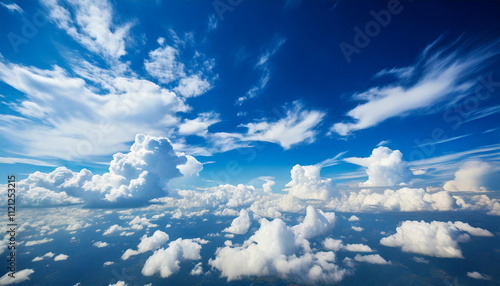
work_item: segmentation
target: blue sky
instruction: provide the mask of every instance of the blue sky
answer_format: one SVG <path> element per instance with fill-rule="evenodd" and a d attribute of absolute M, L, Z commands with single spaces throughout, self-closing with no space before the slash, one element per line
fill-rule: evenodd
<path fill-rule="evenodd" d="M 393 268 L 400 262 L 416 264 L 407 268 L 410 276 L 423 267 L 435 267 L 461 278 L 499 281 L 492 263 L 476 264 L 484 253 L 496 253 L 500 207 L 500 51 L 500 1 L 232 1 L 76 1 L 72 0 L 6 1 L 0 2 L 0 174 L 17 174 L 17 200 L 26 210 L 23 224 L 26 260 L 20 266 L 18 281 L 0 276 L 0 285 L 31 279 L 45 285 L 54 285 L 50 279 L 63 279 L 68 285 L 96 280 L 87 276 L 58 275 L 46 279 L 55 268 L 42 268 L 36 262 L 47 259 L 81 261 L 71 246 L 76 242 L 92 250 L 108 247 L 101 263 L 112 262 L 117 267 L 131 267 L 141 283 L 163 283 L 163 278 L 182 279 L 204 273 L 212 283 L 270 275 L 285 283 L 332 283 L 347 279 L 347 284 L 362 284 L 353 274 L 379 270 L 359 267 L 360 262 Z M 236 261 L 260 254 L 262 265 L 235 269 Z M 466 258 L 446 268 L 441 258 Z M 133 254 L 132 263 L 122 256 L 126 251 Z M 88 208 L 99 208 L 94 217 Z M 61 242 L 69 247 L 54 250 Z M 104 270 L 99 279 L 110 279 Z M 204 228 L 189 229 L 198 223 Z M 51 226 L 38 232 L 40 225 Z M 499 261 L 496 254 L 487 259 Z M 442 241 L 434 237 L 443 232 Z M 294 261 L 303 267 L 294 269 Z M 391 268 L 394 274 L 404 270 Z"/>

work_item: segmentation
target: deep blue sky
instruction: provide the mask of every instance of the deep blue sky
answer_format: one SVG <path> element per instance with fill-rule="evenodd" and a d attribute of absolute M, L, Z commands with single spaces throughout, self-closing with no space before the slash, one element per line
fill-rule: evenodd
<path fill-rule="evenodd" d="M 417 142 L 432 138 L 432 130 L 441 128 L 447 138 L 470 135 L 460 139 L 435 145 L 432 152 L 423 152 L 425 157 L 434 157 L 499 143 L 499 131 L 484 132 L 498 127 L 498 112 L 455 128 L 454 122 L 470 116 L 463 112 L 451 112 L 452 122 L 443 118 L 450 107 L 445 105 L 460 96 L 459 105 L 474 94 L 474 89 L 458 94 L 451 94 L 422 108 L 399 113 L 370 127 L 352 131 L 345 136 L 329 131 L 334 123 L 353 121 L 345 114 L 363 102 L 351 99 L 353 95 L 374 87 L 398 84 L 392 77 L 374 77 L 380 70 L 413 66 L 427 46 L 437 40 L 435 50 L 451 46 L 446 52 L 453 55 L 457 61 L 464 57 L 466 49 L 479 49 L 498 40 L 500 35 L 500 3 L 493 1 L 484 1 L 452 3 L 448 1 L 404 1 L 399 4 L 400 13 L 392 15 L 390 20 L 360 53 L 351 55 L 351 63 L 347 62 L 339 45 L 343 42 L 353 45 L 356 26 L 364 30 L 367 23 L 374 20 L 371 11 L 378 12 L 387 8 L 388 1 L 303 1 L 286 3 L 279 1 L 245 1 L 219 16 L 213 1 L 182 1 L 154 2 L 121 1 L 114 3 L 113 24 L 117 27 L 130 22 L 130 30 L 125 38 L 125 53 L 117 59 L 129 66 L 128 73 L 170 89 L 176 86 L 176 82 L 161 84 L 143 68 L 149 52 L 159 47 L 157 39 L 163 36 L 166 45 L 173 45 L 172 33 L 185 40 L 178 48 L 178 60 L 194 73 L 201 73 L 211 82 L 211 88 L 199 96 L 186 99 L 191 111 L 176 113 L 179 119 L 194 119 L 204 112 L 218 113 L 220 121 L 210 126 L 208 132 L 246 133 L 241 124 L 264 121 L 275 122 L 297 103 L 305 110 L 314 110 L 324 113 L 323 118 L 310 129 L 316 131 L 312 140 L 301 140 L 287 149 L 275 143 L 251 140 L 244 142 L 258 145 L 255 158 L 249 161 L 251 151 L 240 148 L 225 152 L 215 152 L 210 156 L 194 156 L 201 162 L 215 161 L 204 166 L 201 177 L 210 180 L 213 174 L 225 169 L 228 161 L 235 160 L 242 169 L 236 176 L 231 176 L 231 183 L 245 183 L 260 176 L 273 176 L 286 184 L 291 166 L 314 164 L 347 150 L 345 157 L 367 157 L 380 141 L 389 140 L 388 148 L 401 150 L 406 161 L 423 159 Z M 9 42 L 9 33 L 23 36 L 24 18 L 32 22 L 35 15 L 47 18 L 47 5 L 19 3 L 24 12 L 10 11 L 2 6 L 0 36 L 5 41 L 0 47 L 2 62 L 49 70 L 55 65 L 65 70 L 68 75 L 78 77 L 71 65 L 71 59 L 82 58 L 104 69 L 113 70 L 113 64 L 103 56 L 88 49 L 50 21 L 39 28 L 15 49 Z M 85 166 L 98 173 L 105 171 L 107 167 L 92 162 L 108 162 L 115 151 L 128 151 L 126 146 L 97 155 L 66 161 L 55 153 L 37 156 L 26 155 L 32 145 L 13 141 L 21 130 L 7 122 L 3 125 L 1 156 L 42 160 L 50 165 L 67 166 L 76 171 Z M 30 97 L 2 81 L 2 114 L 19 115 L 10 105 Z M 462 80 L 477 84 L 477 77 L 492 75 L 494 82 L 499 80 L 497 56 L 478 64 L 475 71 Z M 1 164 L 2 172 L 28 174 L 35 170 L 50 171 L 53 167 L 18 164 Z M 357 169 L 355 165 L 343 163 L 323 170 L 323 175 L 331 177 Z M 479 100 L 475 111 L 500 104 L 498 88 L 494 88 L 488 100 Z M 237 100 L 253 87 L 260 85 L 260 80 L 267 73 L 268 83 L 254 96 L 237 105 Z M 206 147 L 208 139 L 193 135 L 184 136 L 176 134 L 170 140 L 185 139 L 187 144 Z M 214 64 L 210 72 L 200 67 L 207 63 L 193 58 L 196 51 Z M 86 84 L 97 94 L 106 94 L 95 82 L 86 80 Z M 270 54 L 264 66 L 256 67 L 261 55 Z M 216 25 L 214 29 L 209 28 L 210 21 Z M 132 144 L 131 136 L 124 144 Z M 186 33 L 190 33 L 189 41 L 185 38 Z M 50 145 L 50 134 L 45 143 Z M 411 158 L 411 152 L 419 152 Z"/>

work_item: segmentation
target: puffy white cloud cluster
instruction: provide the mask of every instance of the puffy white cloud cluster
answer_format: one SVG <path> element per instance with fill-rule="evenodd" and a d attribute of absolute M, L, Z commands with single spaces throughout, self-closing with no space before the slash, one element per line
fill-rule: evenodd
<path fill-rule="evenodd" d="M 387 189 L 382 194 L 371 190 L 363 189 L 357 192 L 351 192 L 341 200 L 331 201 L 330 203 L 333 208 L 342 211 L 375 211 L 379 210 L 392 211 L 431 211 L 436 210 L 443 211 L 454 210 L 457 206 L 457 199 L 452 196 L 449 192 L 443 191 L 431 193 L 421 188 L 405 188 L 407 187 L 396 190 Z"/>
<path fill-rule="evenodd" d="M 455 178 L 452 180 L 446 182 L 443 187 L 446 190 L 452 192 L 479 192 L 486 191 L 486 189 L 483 185 L 486 174 L 487 175 L 492 171 L 492 167 L 489 163 L 481 161 L 467 161 L 461 165 L 459 169 L 455 174 Z"/>
<path fill-rule="evenodd" d="M 407 163 L 402 158 L 402 153 L 398 150 L 392 150 L 389 148 L 381 146 L 372 150 L 372 154 L 367 158 L 359 158 L 353 157 L 344 159 L 345 161 L 362 166 L 367 168 L 366 172 L 368 176 L 368 180 L 359 184 L 362 187 L 387 186 L 394 186 L 408 183 L 412 177 L 412 173 L 408 167 Z"/>
<path fill-rule="evenodd" d="M 239 216 L 234 219 L 231 224 L 231 226 L 223 230 L 223 232 L 227 232 L 235 234 L 245 234 L 248 230 L 251 224 L 251 220 L 248 211 L 244 209 L 242 209 L 239 214 Z"/>
<path fill-rule="evenodd" d="M 328 178 L 321 178 L 320 175 L 321 165 L 315 165 L 303 166 L 296 164 L 290 172 L 292 180 L 288 183 L 286 185 L 289 194 L 302 199 L 328 200 L 336 195 L 332 179 Z"/>
<path fill-rule="evenodd" d="M 38 206 L 57 205 L 84 202 L 89 206 L 110 206 L 141 205 L 152 199 L 164 196 L 168 190 L 167 183 L 171 179 L 182 175 L 177 167 L 186 164 L 188 160 L 185 156 L 176 154 L 167 138 L 148 136 L 138 134 L 128 153 L 118 153 L 114 155 L 109 168 L 109 172 L 102 175 L 94 175 L 89 171 L 84 169 L 77 173 L 63 167 L 55 169 L 52 173 L 43 173 L 37 172 L 32 174 L 20 184 L 22 202 L 27 205 Z"/>
<path fill-rule="evenodd" d="M 96 242 L 93 245 L 94 247 L 101 248 L 109 246 L 109 243 L 100 241 Z"/>
<path fill-rule="evenodd" d="M 148 237 L 145 235 L 141 237 L 141 241 L 138 245 L 136 250 L 131 249 L 127 249 L 121 257 L 122 260 L 126 260 L 130 257 L 139 254 L 147 252 L 158 248 L 169 240 L 169 235 L 162 231 L 156 230 L 152 236 Z"/>
<path fill-rule="evenodd" d="M 33 262 L 45 260 L 43 259 L 47 258 L 51 258 L 56 254 L 52 252 L 49 252 L 43 255 L 44 256 L 38 257 L 38 256 L 36 257 L 32 260 Z"/>
<path fill-rule="evenodd" d="M 200 252 L 201 249 L 200 240 L 192 239 L 184 239 L 180 238 L 171 242 L 170 241 L 168 248 L 161 248 L 155 251 L 146 261 L 141 273 L 146 276 L 151 276 L 158 272 L 162 278 L 166 278 L 179 271 L 181 262 L 187 260 L 196 260 L 201 259 Z"/>
<path fill-rule="evenodd" d="M 475 236 L 493 236 L 493 234 L 487 230 L 473 227 L 468 224 L 459 221 L 455 222 L 447 222 L 433 221 L 429 223 L 422 221 L 405 221 L 396 229 L 396 233 L 380 240 L 380 244 L 390 247 L 401 247 L 402 251 L 437 257 L 458 258 L 464 258 L 458 243 L 466 241 L 470 238 L 466 233 Z"/>
<path fill-rule="evenodd" d="M 310 207 L 303 222 L 295 227 L 289 227 L 280 219 L 268 220 L 262 218 L 260 228 L 247 240 L 240 246 L 227 245 L 217 249 L 215 258 L 208 261 L 211 266 L 220 270 L 223 277 L 227 277 L 228 281 L 240 279 L 251 276 L 264 276 L 271 275 L 301 283 L 330 283 L 340 281 L 350 271 L 341 268 L 335 264 L 336 257 L 334 252 L 312 252 L 309 246 L 309 241 L 304 237 L 312 237 L 328 231 L 333 226 L 335 215 L 331 213 L 324 213 Z M 297 255 L 300 250 L 305 252 L 301 255 Z"/>
<path fill-rule="evenodd" d="M 491 280 L 491 277 L 487 275 L 479 273 L 480 272 L 475 271 L 473 272 L 467 272 L 467 276 L 474 279 L 483 280 Z"/>
<path fill-rule="evenodd" d="M 54 261 L 63 261 L 68 259 L 69 257 L 69 256 L 64 254 L 60 254 L 54 257 Z"/>

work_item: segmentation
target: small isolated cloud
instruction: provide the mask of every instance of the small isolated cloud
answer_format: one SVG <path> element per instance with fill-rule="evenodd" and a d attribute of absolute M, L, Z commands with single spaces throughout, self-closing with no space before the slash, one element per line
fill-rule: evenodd
<path fill-rule="evenodd" d="M 212 125 L 216 123 L 220 122 L 219 115 L 215 113 L 209 113 L 202 113 L 196 118 L 191 120 L 185 119 L 179 126 L 178 133 L 182 135 L 196 135 L 204 137 L 208 134 L 208 128 Z"/>
<path fill-rule="evenodd" d="M 104 235 L 108 235 L 125 230 L 128 230 L 129 228 L 122 227 L 116 224 L 115 224 L 111 226 L 102 234 Z"/>
<path fill-rule="evenodd" d="M 197 263 L 191 271 L 190 274 L 191 275 L 195 276 L 196 275 L 201 275 L 203 272 L 202 262 L 198 262 L 200 263 Z"/>
<path fill-rule="evenodd" d="M 404 221 L 396 230 L 396 234 L 380 239 L 380 244 L 390 247 L 401 247 L 402 251 L 426 255 L 436 257 L 459 258 L 464 258 L 458 243 L 464 240 L 463 232 L 476 236 L 494 236 L 491 232 L 483 229 L 470 226 L 469 224 L 458 221 L 453 223 L 451 222 L 445 222 L 433 221 L 429 223 L 422 221 Z"/>
<path fill-rule="evenodd" d="M 115 264 L 113 261 L 107 261 L 103 263 L 103 267 Z"/>
<path fill-rule="evenodd" d="M 358 184 L 362 187 L 387 186 L 395 186 L 407 183 L 412 179 L 412 173 L 408 167 L 407 163 L 402 159 L 403 155 L 399 150 L 392 150 L 386 147 L 379 147 L 374 149 L 373 150 L 371 156 L 367 158 L 346 158 L 345 161 L 362 166 L 367 168 L 366 172 L 368 176 L 368 181 Z"/>
<path fill-rule="evenodd" d="M 188 77 L 183 78 L 179 81 L 179 85 L 173 90 L 184 97 L 195 97 L 205 93 L 212 88 L 210 82 L 205 79 L 199 78 L 201 77 L 197 75 L 193 75 Z"/>
<path fill-rule="evenodd" d="M 112 284 L 107 285 L 110 286 L 127 286 L 129 285 L 125 283 L 127 282 L 121 281 L 117 281 L 119 282 Z"/>
<path fill-rule="evenodd" d="M 355 231 L 360 232 L 364 230 L 364 228 L 356 226 L 351 226 L 351 230 L 352 229 Z"/>
<path fill-rule="evenodd" d="M 140 238 L 141 242 L 137 245 L 137 250 L 127 249 L 124 253 L 121 258 L 123 260 L 127 260 L 131 256 L 147 252 L 158 248 L 169 240 L 169 235 L 162 231 L 156 230 L 152 236 L 148 237 L 145 235 Z"/>
<path fill-rule="evenodd" d="M 248 211 L 244 209 L 242 209 L 239 214 L 239 216 L 234 219 L 231 224 L 231 226 L 223 230 L 223 232 L 227 232 L 235 234 L 245 234 L 248 230 L 251 224 L 251 220 Z"/>
<path fill-rule="evenodd" d="M 187 260 L 197 260 L 201 259 L 200 253 L 201 245 L 196 241 L 192 239 L 184 239 L 180 238 L 171 242 L 170 241 L 168 248 L 161 248 L 155 251 L 146 261 L 142 270 L 142 274 L 145 276 L 151 276 L 158 272 L 162 278 L 166 278 L 179 271 L 181 262 Z"/>
<path fill-rule="evenodd" d="M 467 272 L 467 276 L 474 279 L 483 280 L 491 280 L 491 277 L 487 275 L 479 273 L 480 272 Z"/>
<path fill-rule="evenodd" d="M 349 217 L 348 221 L 352 222 L 359 221 L 360 221 L 359 217 L 355 216 L 356 215 L 351 215 L 351 217 Z"/>
<path fill-rule="evenodd" d="M 370 247 L 368 245 L 360 244 L 348 244 L 344 245 L 342 241 L 342 240 L 337 239 L 327 238 L 323 241 L 323 246 L 327 249 L 335 251 L 339 251 L 344 250 L 342 251 L 357 252 L 373 252 L 374 250 Z"/>
<path fill-rule="evenodd" d="M 462 164 L 457 172 L 455 172 L 455 178 L 452 180 L 446 182 L 443 187 L 446 190 L 452 192 L 483 192 L 487 190 L 483 185 L 486 175 L 492 172 L 492 167 L 489 163 L 481 161 L 469 161 Z"/>
<path fill-rule="evenodd" d="M 366 255 L 362 256 L 364 255 L 357 254 L 353 259 L 359 262 L 364 262 L 374 264 L 389 264 L 392 262 L 388 261 L 387 261 L 378 254 Z"/>
<path fill-rule="evenodd" d="M 7 4 L 2 2 L 0 2 L 0 5 L 6 8 L 11 12 L 16 12 L 21 14 L 25 12 L 24 11 L 18 4 L 14 3 Z"/>
<path fill-rule="evenodd" d="M 25 245 L 26 246 L 32 246 L 36 245 L 43 244 L 53 241 L 53 239 L 51 238 L 43 238 L 45 239 L 31 241 L 27 241 Z"/>
<path fill-rule="evenodd" d="M 17 271 L 14 278 L 10 276 L 7 275 L 10 273 L 7 273 L 0 278 L 0 285 L 7 285 L 20 283 L 30 279 L 29 277 L 32 273 L 36 272 L 32 269 L 23 269 L 25 270 Z"/>
<path fill-rule="evenodd" d="M 52 258 L 55 254 L 53 252 L 49 252 L 47 253 L 41 257 L 36 257 L 32 260 L 33 262 L 45 260 L 43 259 L 48 258 Z"/>
<path fill-rule="evenodd" d="M 55 255 L 54 261 L 63 261 L 68 259 L 69 257 L 69 256 L 64 254 L 60 254 L 56 256 Z"/>
<path fill-rule="evenodd" d="M 247 141 L 262 141 L 276 143 L 280 145 L 285 149 L 289 149 L 293 146 L 302 142 L 311 143 L 315 141 L 316 133 L 315 129 L 323 119 L 325 115 L 324 112 L 313 110 L 305 110 L 301 103 L 294 102 L 293 107 L 287 111 L 285 116 L 275 121 L 272 121 L 264 119 L 256 123 L 251 123 L 240 125 L 247 128 L 247 133 L 243 135 L 242 140 Z"/>
<path fill-rule="evenodd" d="M 106 242 L 98 241 L 99 242 L 95 242 L 93 245 L 94 247 L 101 248 L 109 246 L 110 245 Z"/>
<path fill-rule="evenodd" d="M 272 188 L 275 184 L 274 177 L 266 176 L 264 176 L 257 179 L 262 180 L 266 183 L 263 183 L 262 188 L 264 192 L 272 192 Z"/>

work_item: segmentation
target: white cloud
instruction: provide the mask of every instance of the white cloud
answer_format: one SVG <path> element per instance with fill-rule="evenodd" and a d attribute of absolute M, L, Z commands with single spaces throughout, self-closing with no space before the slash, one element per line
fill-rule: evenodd
<path fill-rule="evenodd" d="M 437 41 L 426 48 L 413 66 L 400 69 L 395 69 L 391 72 L 383 72 L 378 75 L 397 75 L 396 80 L 384 86 L 373 87 L 366 91 L 354 94 L 353 98 L 359 101 L 365 101 L 346 113 L 353 121 L 334 124 L 331 130 L 341 135 L 347 135 L 355 131 L 373 127 L 390 118 L 411 114 L 447 101 L 453 103 L 467 95 L 477 85 L 473 83 L 477 80 L 474 76 L 488 59 L 498 54 L 495 44 L 466 50 L 462 47 L 450 46 L 440 49 L 436 49 Z"/>
<path fill-rule="evenodd" d="M 127 282 L 122 281 L 117 281 L 119 282 L 112 284 L 107 285 L 110 286 L 126 286 L 129 285 L 125 283 Z"/>
<path fill-rule="evenodd" d="M 340 251 L 340 250 L 352 252 L 371 252 L 375 251 L 372 248 L 367 245 L 361 244 L 348 244 L 344 245 L 342 241 L 343 240 L 334 239 L 330 238 L 326 238 L 323 242 L 323 246 L 327 249 L 335 251 Z"/>
<path fill-rule="evenodd" d="M 469 224 L 461 222 L 445 222 L 433 221 L 429 223 L 422 221 L 404 221 L 396 230 L 396 234 L 380 239 L 380 244 L 391 247 L 401 247 L 402 251 L 437 257 L 458 258 L 463 258 L 462 252 L 458 244 L 461 240 L 463 231 L 475 236 L 494 236 L 488 231 L 483 229 L 471 227 Z"/>
<path fill-rule="evenodd" d="M 179 55 L 179 51 L 175 48 L 171 46 L 166 45 L 149 52 L 149 59 L 144 62 L 144 65 L 147 72 L 161 83 L 167 84 L 180 78 L 185 77 L 184 64 L 180 62 Z"/>
<path fill-rule="evenodd" d="M 379 147 L 374 149 L 373 150 L 371 156 L 367 158 L 346 158 L 345 161 L 362 166 L 367 168 L 366 172 L 368 176 L 368 181 L 359 184 L 362 187 L 385 186 L 393 186 L 408 183 L 412 177 L 412 173 L 408 167 L 407 163 L 402 158 L 402 153 L 398 150 L 394 151 L 386 147 Z"/>
<path fill-rule="evenodd" d="M 492 172 L 493 166 L 487 162 L 477 161 L 469 161 L 462 164 L 459 169 L 455 174 L 454 180 L 448 181 L 444 184 L 443 189 L 452 192 L 479 192 L 486 191 L 486 188 L 482 186 L 486 175 Z"/>
<path fill-rule="evenodd" d="M 141 273 L 146 276 L 151 276 L 158 272 L 162 278 L 166 278 L 179 271 L 180 269 L 180 262 L 187 260 L 196 260 L 201 259 L 200 253 L 201 245 L 194 240 L 190 239 L 180 239 L 170 242 L 168 248 L 162 248 L 155 251 L 146 261 Z"/>
<path fill-rule="evenodd" d="M 330 203 L 334 209 L 341 211 L 418 211 L 432 210 L 447 211 L 457 209 L 457 199 L 451 196 L 449 192 L 443 191 L 431 193 L 423 189 L 409 188 L 405 188 L 407 187 L 396 190 L 387 189 L 381 193 L 370 190 L 363 189 L 357 192 L 351 192 L 345 195 L 341 200 L 331 201 Z"/>
<path fill-rule="evenodd" d="M 210 82 L 204 79 L 197 75 L 190 75 L 192 76 L 182 78 L 179 82 L 179 85 L 173 90 L 182 96 L 187 98 L 190 97 L 195 97 L 205 93 L 212 88 Z"/>
<path fill-rule="evenodd" d="M 346 244 L 343 249 L 350 252 L 373 252 L 373 249 L 367 245 L 361 244 Z"/>
<path fill-rule="evenodd" d="M 335 213 L 331 212 L 324 212 L 309 205 L 306 210 L 306 215 L 303 221 L 299 224 L 291 228 L 295 235 L 302 235 L 306 239 L 312 238 L 325 233 L 332 230 L 335 225 L 336 221 Z"/>
<path fill-rule="evenodd" d="M 248 211 L 244 209 L 242 209 L 239 214 L 239 216 L 234 219 L 231 224 L 231 226 L 223 230 L 223 232 L 227 232 L 235 234 L 245 234 L 248 230 L 251 224 L 251 220 Z"/>
<path fill-rule="evenodd" d="M 59 28 L 63 30 L 70 36 L 89 50 L 99 54 L 107 58 L 116 59 L 126 54 L 125 48 L 125 41 L 132 26 L 131 22 L 120 25 L 113 23 L 113 16 L 114 12 L 111 3 L 105 0 L 87 2 L 75 1 L 65 1 L 65 5 L 60 5 L 57 0 L 43 0 L 42 3 L 48 8 L 50 13 L 49 17 Z"/>
<path fill-rule="evenodd" d="M 64 254 L 60 254 L 54 257 L 54 261 L 63 261 L 68 259 L 69 257 L 69 256 Z"/>
<path fill-rule="evenodd" d="M 100 241 L 96 242 L 92 245 L 98 248 L 101 248 L 109 246 L 110 245 L 106 242 L 105 242 Z"/>
<path fill-rule="evenodd" d="M 7 285 L 20 283 L 31 279 L 29 277 L 32 273 L 36 272 L 32 269 L 24 269 L 20 271 L 16 271 L 15 278 L 7 275 L 10 273 L 7 273 L 0 278 L 0 285 Z"/>
<path fill-rule="evenodd" d="M 364 230 L 364 228 L 356 226 L 351 226 L 351 230 L 352 229 L 355 231 L 360 232 Z"/>
<path fill-rule="evenodd" d="M 8 63 L 0 57 L 0 80 L 25 94 L 26 98 L 21 103 L 10 102 L 9 107 L 20 112 L 19 116 L 0 116 L 0 130 L 6 130 L 4 126 L 10 126 L 20 131 L 7 139 L 13 144 L 26 156 L 36 158 L 55 158 L 67 160 L 95 160 L 97 156 L 109 155 L 126 149 L 126 145 L 139 133 L 143 132 L 155 136 L 170 136 L 178 123 L 177 112 L 188 110 L 188 106 L 175 93 L 146 80 L 116 76 L 106 79 L 112 87 L 112 93 L 101 90 L 94 92 L 83 79 L 70 76 L 68 72 L 55 65 L 50 71 Z M 43 112 L 34 113 L 19 107 L 28 104 L 42 108 Z"/>
<path fill-rule="evenodd" d="M 355 216 L 356 215 L 351 215 L 348 220 L 349 221 L 351 222 L 360 221 L 359 217 Z"/>
<path fill-rule="evenodd" d="M 275 184 L 275 180 L 274 182 L 275 177 L 265 176 L 264 176 L 257 178 L 260 180 L 262 180 L 266 183 L 263 183 L 262 188 L 264 192 L 272 192 L 272 188 Z"/>
<path fill-rule="evenodd" d="M 215 259 L 208 260 L 211 266 L 220 270 L 222 277 L 227 277 L 228 281 L 236 280 L 253 276 L 267 276 L 271 275 L 293 280 L 299 283 L 327 283 L 338 282 L 348 273 L 347 269 L 342 269 L 335 264 L 335 254 L 331 252 L 322 252 L 312 253 L 308 243 L 303 234 L 310 235 L 318 234 L 324 231 L 322 221 L 308 219 L 307 222 L 293 228 L 289 227 L 280 219 L 269 221 L 262 218 L 260 228 L 247 240 L 240 246 L 227 245 L 217 249 Z M 300 256 L 296 255 L 301 247 L 306 252 Z M 316 229 L 309 223 L 315 224 Z"/>
<path fill-rule="evenodd" d="M 241 139 L 245 141 L 265 141 L 279 144 L 285 149 L 289 149 L 293 146 L 302 142 L 311 143 L 315 141 L 316 131 L 314 130 L 324 117 L 325 113 L 320 111 L 312 110 L 304 110 L 302 104 L 295 102 L 293 107 L 286 111 L 286 116 L 275 121 L 263 120 L 257 123 L 251 123 L 240 125 L 247 128 L 247 132 Z"/>
<path fill-rule="evenodd" d="M 0 2 L 0 6 L 1 5 L 6 8 L 11 12 L 16 12 L 22 14 L 24 11 L 18 4 L 14 3 L 7 4 L 2 2 Z"/>
<path fill-rule="evenodd" d="M 335 191 L 332 179 L 328 178 L 321 178 L 320 174 L 321 166 L 319 165 L 302 166 L 297 164 L 290 171 L 292 180 L 285 186 L 289 188 L 284 190 L 289 191 L 289 194 L 302 199 L 306 199 L 327 200 L 337 195 Z"/>
<path fill-rule="evenodd" d="M 78 173 L 73 172 L 65 168 L 59 168 L 48 174 L 37 172 L 32 174 L 26 179 L 22 181 L 21 188 L 23 192 L 23 203 L 30 205 L 51 205 L 72 203 L 84 201 L 88 206 L 99 206 L 138 205 L 147 203 L 151 199 L 164 196 L 168 193 L 167 183 L 173 178 L 181 176 L 180 170 L 175 166 L 185 164 L 188 159 L 184 156 L 179 156 L 174 152 L 168 138 L 140 135 L 136 136 L 135 142 L 130 148 L 130 153 L 118 153 L 114 155 L 109 168 L 109 172 L 102 175 L 94 175 L 89 171 L 84 169 Z"/>
<path fill-rule="evenodd" d="M 103 263 L 104 268 L 106 266 L 112 265 L 115 263 L 112 261 L 107 261 Z"/>
<path fill-rule="evenodd" d="M 152 250 L 157 249 L 169 240 L 169 235 L 162 231 L 156 230 L 152 236 L 148 237 L 145 235 L 141 237 L 141 242 L 137 245 L 137 250 L 127 249 L 121 257 L 122 260 L 127 260 L 131 256 L 136 255 L 147 252 Z"/>
<path fill-rule="evenodd" d="M 208 128 L 212 125 L 216 123 L 220 122 L 219 115 L 215 113 L 202 113 L 196 118 L 191 120 L 187 119 L 180 123 L 178 133 L 182 135 L 191 135 L 206 136 L 208 132 Z"/>
<path fill-rule="evenodd" d="M 102 234 L 105 235 L 109 235 L 114 233 L 117 232 L 125 230 L 127 230 L 130 228 L 125 228 L 120 226 L 116 224 L 115 224 L 111 226 Z"/>
<path fill-rule="evenodd" d="M 480 272 L 473 271 L 475 272 L 467 272 L 467 276 L 474 279 L 483 280 L 491 280 L 491 277 L 487 275 L 479 273 Z"/>
<path fill-rule="evenodd" d="M 27 241 L 25 245 L 26 246 L 31 246 L 47 243 L 53 241 L 53 239 L 51 238 L 43 238 L 45 239 L 31 241 Z"/>
<path fill-rule="evenodd" d="M 374 264 L 389 264 L 392 262 L 388 261 L 387 261 L 378 254 L 366 255 L 363 256 L 359 254 L 357 254 L 353 259 L 359 262 L 364 262 Z"/>
<path fill-rule="evenodd" d="M 49 252 L 47 253 L 41 257 L 36 257 L 32 260 L 33 262 L 45 260 L 43 259 L 48 258 L 52 258 L 55 254 L 53 252 Z"/>
<path fill-rule="evenodd" d="M 201 275 L 203 272 L 202 262 L 200 262 L 196 264 L 192 270 L 191 269 L 190 275 Z"/>

